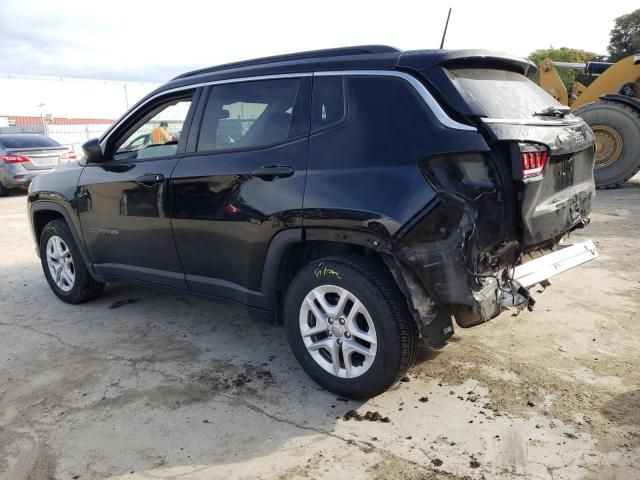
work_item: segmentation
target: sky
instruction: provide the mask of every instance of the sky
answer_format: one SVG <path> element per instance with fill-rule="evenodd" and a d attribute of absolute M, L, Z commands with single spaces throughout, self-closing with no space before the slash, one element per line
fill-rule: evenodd
<path fill-rule="evenodd" d="M 453 7 L 445 48 L 485 48 L 513 53 L 524 56 L 539 48 L 568 46 L 605 54 L 610 30 L 616 17 L 638 8 L 638 0 L 612 0 L 595 5 L 558 0 L 514 1 L 483 0 L 411 1 L 370 1 L 327 0 L 312 2 L 300 0 L 228 0 L 224 1 L 160 0 L 141 1 L 129 0 L 0 0 L 0 74 L 24 74 L 152 82 L 163 82 L 184 71 L 205 66 L 282 53 L 360 44 L 387 44 L 402 49 L 438 48 L 448 8 Z"/>

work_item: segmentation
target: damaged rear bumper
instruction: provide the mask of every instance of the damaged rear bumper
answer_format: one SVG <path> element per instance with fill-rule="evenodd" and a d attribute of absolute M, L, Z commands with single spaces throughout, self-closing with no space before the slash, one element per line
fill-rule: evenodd
<path fill-rule="evenodd" d="M 422 270 L 400 266 L 403 283 L 406 287 L 422 337 L 429 346 L 436 348 L 442 347 L 453 334 L 452 315 L 458 325 L 465 328 L 489 321 L 507 309 L 514 308 L 521 310 L 525 308 L 532 309 L 535 302 L 528 289 L 536 284 L 547 285 L 549 279 L 572 268 L 579 266 L 598 257 L 598 253 L 592 240 L 574 244 L 558 244 L 557 249 L 545 254 L 539 253 L 535 259 L 531 253 L 527 259 L 514 268 L 504 268 L 491 275 L 475 276 L 468 272 L 466 278 L 457 277 L 455 271 L 461 276 L 465 271 L 456 260 L 453 250 L 448 255 L 438 252 L 449 260 L 443 264 L 449 268 L 439 270 L 446 273 L 448 278 L 455 281 L 451 283 L 447 282 L 448 290 L 437 290 L 429 292 L 419 273 L 429 269 L 431 256 L 435 252 L 425 252 L 421 255 L 414 256 L 412 260 L 421 259 Z M 449 301 L 443 303 L 443 294 Z M 470 286 L 476 283 L 476 289 Z M 435 262 L 441 266 L 443 262 Z"/>
<path fill-rule="evenodd" d="M 478 299 L 482 314 L 472 319 L 464 315 L 464 310 L 458 306 L 454 306 L 454 315 L 458 324 L 462 326 L 474 326 L 468 323 L 480 323 L 490 320 L 505 310 L 511 308 L 532 310 L 535 302 L 528 289 L 538 283 L 544 287 L 550 285 L 549 280 L 559 274 L 590 261 L 598 257 L 598 253 L 592 240 L 575 244 L 560 244 L 558 249 L 534 258 L 529 259 L 508 272 L 503 272 L 502 279 L 497 275 L 494 282 L 490 282 L 481 292 L 475 292 L 474 297 Z"/>

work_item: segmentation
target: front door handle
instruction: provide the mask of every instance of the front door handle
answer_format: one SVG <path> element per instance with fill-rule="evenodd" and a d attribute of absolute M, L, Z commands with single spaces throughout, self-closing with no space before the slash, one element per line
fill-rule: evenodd
<path fill-rule="evenodd" d="M 271 181 L 278 178 L 284 178 L 289 177 L 293 175 L 295 171 L 293 167 L 282 165 L 267 165 L 262 167 L 251 172 L 251 176 L 255 177 L 260 178 L 267 181 Z"/>
<path fill-rule="evenodd" d="M 137 184 L 147 187 L 151 187 L 158 184 L 163 182 L 165 178 L 162 174 L 147 173 L 139 177 L 135 180 Z"/>

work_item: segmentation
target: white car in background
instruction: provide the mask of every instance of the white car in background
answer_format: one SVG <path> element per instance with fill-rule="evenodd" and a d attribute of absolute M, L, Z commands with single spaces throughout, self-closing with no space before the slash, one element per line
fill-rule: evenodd
<path fill-rule="evenodd" d="M 0 196 L 5 196 L 9 194 L 11 189 L 19 187 L 27 187 L 33 178 L 41 174 L 49 172 L 59 164 L 75 160 L 76 156 L 73 150 L 61 145 L 54 140 L 44 135 L 18 133 L 20 134 L 0 134 Z"/>

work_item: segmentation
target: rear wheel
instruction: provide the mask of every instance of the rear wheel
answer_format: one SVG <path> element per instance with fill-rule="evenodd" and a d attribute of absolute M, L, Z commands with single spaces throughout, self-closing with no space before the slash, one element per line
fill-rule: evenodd
<path fill-rule="evenodd" d="M 365 399 L 381 393 L 403 377 L 415 358 L 417 335 L 415 325 L 409 314 L 404 300 L 386 270 L 380 265 L 363 257 L 346 255 L 320 259 L 305 266 L 290 284 L 285 301 L 285 321 L 288 338 L 293 352 L 305 371 L 321 386 L 339 395 L 356 399 Z"/>
<path fill-rule="evenodd" d="M 625 105 L 608 101 L 599 101 L 577 108 L 574 113 L 584 119 L 593 130 L 595 137 L 595 157 L 594 174 L 596 186 L 600 188 L 614 188 L 628 180 L 640 170 L 640 113 Z"/>
<path fill-rule="evenodd" d="M 58 220 L 53 220 L 46 224 L 41 234 L 40 243 L 40 254 L 43 271 L 51 289 L 60 299 L 68 303 L 74 304 L 83 303 L 96 297 L 104 290 L 104 283 L 96 281 L 88 271 L 72 235 L 65 222 Z"/>
<path fill-rule="evenodd" d="M 8 196 L 10 192 L 10 191 L 7 187 L 3 186 L 1 182 L 0 183 L 0 197 Z"/>

